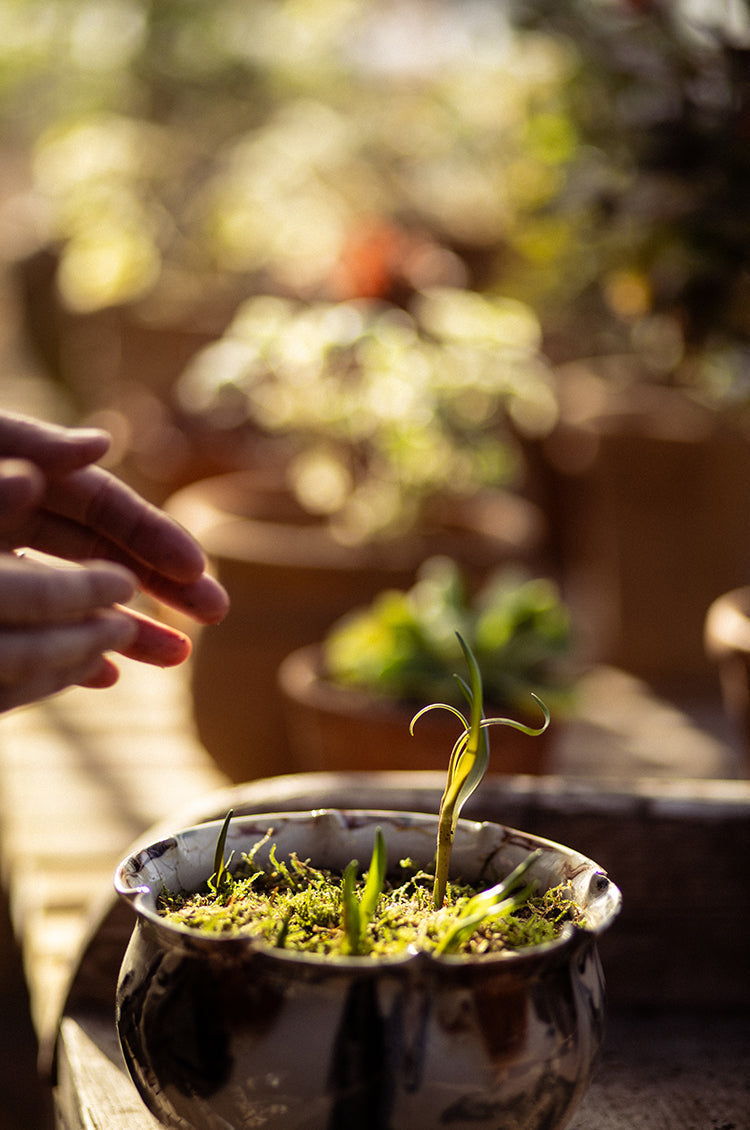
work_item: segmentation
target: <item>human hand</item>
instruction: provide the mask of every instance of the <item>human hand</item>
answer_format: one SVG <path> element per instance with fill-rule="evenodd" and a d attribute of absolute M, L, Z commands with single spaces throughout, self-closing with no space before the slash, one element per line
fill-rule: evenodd
<path fill-rule="evenodd" d="M 110 437 L 96 429 L 66 429 L 18 416 L 0 415 L 0 550 L 27 547 L 70 560 L 105 559 L 123 564 L 137 577 L 141 588 L 161 601 L 203 623 L 217 623 L 226 613 L 229 604 L 223 588 L 207 574 L 204 554 L 197 543 L 177 522 L 147 501 L 105 469 L 91 464 L 107 451 Z"/>
<path fill-rule="evenodd" d="M 21 417 L 0 416 L 0 710 L 34 699 L 61 687 L 77 681 L 89 686 L 108 686 L 117 679 L 117 668 L 103 654 L 110 649 L 143 661 L 165 666 L 181 662 L 190 652 L 190 642 L 184 634 L 120 605 L 140 588 L 202 623 L 217 623 L 226 612 L 229 603 L 222 587 L 206 573 L 204 555 L 195 541 L 177 523 L 92 461 L 101 457 L 110 443 L 107 434 L 93 429 L 65 429 Z M 11 551 L 25 546 L 54 557 L 85 563 L 75 570 L 56 562 L 19 558 Z"/>
<path fill-rule="evenodd" d="M 135 580 L 121 567 L 104 562 L 93 562 L 83 568 L 3 554 L 0 558 L 0 712 L 46 697 L 72 684 L 104 688 L 117 680 L 117 669 L 105 653 L 111 651 L 127 652 L 134 646 L 138 633 L 137 624 L 125 610 L 118 609 L 116 602 L 130 599 L 136 590 Z"/>

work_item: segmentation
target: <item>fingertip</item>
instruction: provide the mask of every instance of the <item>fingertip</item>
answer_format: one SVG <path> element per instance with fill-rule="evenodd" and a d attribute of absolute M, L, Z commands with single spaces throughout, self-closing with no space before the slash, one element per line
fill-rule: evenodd
<path fill-rule="evenodd" d="M 158 665 L 164 667 L 175 667 L 185 662 L 189 657 L 192 651 L 192 643 L 190 638 L 181 633 L 176 632 L 172 635 L 165 636 L 162 641 L 161 650 L 158 661 Z"/>
<path fill-rule="evenodd" d="M 223 621 L 229 611 L 230 603 L 230 598 L 224 586 L 208 573 L 204 573 L 200 578 L 191 585 L 185 593 L 185 610 L 197 620 L 207 625 L 214 625 Z"/>
<path fill-rule="evenodd" d="M 89 425 L 75 427 L 70 429 L 69 435 L 83 444 L 88 443 L 92 445 L 111 445 L 111 435 L 105 428 Z"/>
<path fill-rule="evenodd" d="M 84 426 L 70 429 L 67 434 L 68 445 L 79 455 L 76 461 L 80 461 L 82 465 L 95 461 L 103 456 L 110 448 L 112 441 L 112 436 L 105 430 L 97 427 Z"/>
<path fill-rule="evenodd" d="M 128 658 L 163 668 L 178 666 L 190 656 L 192 649 L 191 639 L 182 631 L 137 612 L 127 612 L 136 631 L 133 638 L 117 650 Z"/>

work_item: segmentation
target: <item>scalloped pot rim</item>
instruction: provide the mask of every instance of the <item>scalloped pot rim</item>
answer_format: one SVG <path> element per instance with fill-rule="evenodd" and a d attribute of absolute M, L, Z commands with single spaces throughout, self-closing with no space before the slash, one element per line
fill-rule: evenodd
<path fill-rule="evenodd" d="M 471 881 L 497 882 L 531 851 L 541 847 L 542 854 L 530 873 L 548 887 L 567 880 L 586 916 L 584 924 L 568 925 L 555 941 L 502 954 L 473 956 L 441 955 L 420 951 L 387 957 L 324 955 L 279 949 L 251 936 L 213 936 L 164 920 L 156 911 L 156 900 L 163 889 L 190 891 L 198 888 L 213 870 L 215 846 L 223 820 L 211 821 L 176 832 L 132 853 L 117 866 L 114 878 L 116 892 L 134 911 L 174 940 L 193 949 L 239 946 L 277 960 L 331 968 L 399 966 L 417 961 L 464 967 L 498 962 L 518 964 L 566 952 L 582 938 L 600 934 L 609 927 L 621 909 L 622 894 L 603 869 L 579 852 L 550 840 L 495 823 L 458 820 L 450 872 Z M 371 851 L 374 828 L 380 824 L 385 834 L 390 868 L 406 856 L 420 860 L 433 858 L 438 817 L 427 813 L 353 809 L 320 809 L 312 811 L 237 815 L 230 823 L 225 852 L 246 853 L 272 828 L 269 846 L 274 843 L 280 856 L 294 851 L 321 867 L 342 870 L 353 857 L 365 866 Z"/>

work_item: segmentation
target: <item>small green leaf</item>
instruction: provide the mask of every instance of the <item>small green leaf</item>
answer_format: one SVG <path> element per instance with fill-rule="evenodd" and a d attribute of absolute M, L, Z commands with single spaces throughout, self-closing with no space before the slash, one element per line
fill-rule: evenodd
<path fill-rule="evenodd" d="M 360 923 L 360 908 L 355 891 L 356 878 L 358 867 L 358 860 L 352 860 L 347 866 L 343 873 L 342 882 L 342 906 L 343 924 L 346 941 L 345 948 L 346 953 L 357 955 L 360 951 L 361 928 Z"/>
<path fill-rule="evenodd" d="M 384 885 L 387 862 L 386 846 L 382 828 L 378 826 L 375 832 L 375 839 L 372 856 L 360 905 L 361 929 L 364 930 L 374 914 Z"/>
<path fill-rule="evenodd" d="M 233 878 L 228 869 L 231 863 L 234 853 L 230 854 L 229 859 L 225 861 L 224 854 L 225 846 L 230 823 L 234 814 L 232 809 L 228 811 L 217 839 L 214 857 L 214 870 L 208 881 L 209 889 L 216 894 L 232 888 Z"/>
<path fill-rule="evenodd" d="M 294 912 L 290 910 L 283 916 L 275 942 L 276 947 L 281 949 L 285 948 L 291 920 Z"/>

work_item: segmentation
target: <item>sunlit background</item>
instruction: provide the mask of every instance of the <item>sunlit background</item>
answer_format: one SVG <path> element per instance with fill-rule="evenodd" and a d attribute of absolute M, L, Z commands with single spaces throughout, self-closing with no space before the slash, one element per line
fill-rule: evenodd
<path fill-rule="evenodd" d="M 5 0 L 0 6 L 0 107 L 4 135 L 0 241 L 16 352 L 7 382 L 15 406 L 61 420 L 100 423 L 114 435 L 109 465 L 145 494 L 190 522 L 184 489 L 233 471 L 263 477 L 266 509 L 288 506 L 344 549 L 398 559 L 399 546 L 497 494 L 523 503 L 537 535 L 501 553 L 554 580 L 570 609 L 577 660 L 613 663 L 667 690 L 716 684 L 702 634 L 710 601 L 750 578 L 746 496 L 749 305 L 750 23 L 747 4 L 618 0 L 472 0 L 305 0 L 197 3 L 192 0 Z M 414 579 L 419 553 L 395 580 Z"/>

